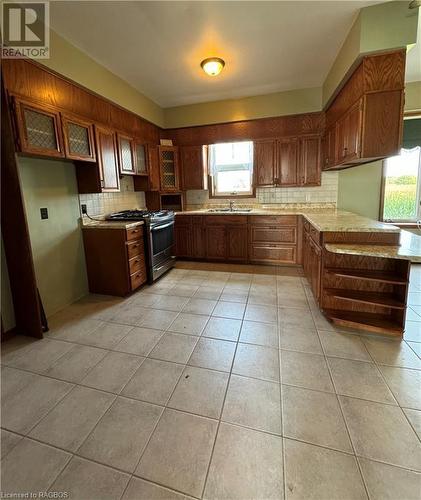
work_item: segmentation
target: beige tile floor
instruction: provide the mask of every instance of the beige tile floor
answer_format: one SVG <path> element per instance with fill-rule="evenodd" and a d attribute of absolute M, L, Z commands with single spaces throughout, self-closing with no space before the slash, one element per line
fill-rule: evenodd
<path fill-rule="evenodd" d="M 421 266 L 412 268 L 407 329 L 403 342 L 361 335 L 336 328 L 318 312 L 305 279 L 295 269 L 287 269 L 183 264 L 153 285 L 125 299 L 91 295 L 50 318 L 50 332 L 41 342 L 20 336 L 2 345 L 2 462 L 2 492 L 66 491 L 74 500 L 195 498 L 226 499 L 419 499 L 421 490 Z"/>

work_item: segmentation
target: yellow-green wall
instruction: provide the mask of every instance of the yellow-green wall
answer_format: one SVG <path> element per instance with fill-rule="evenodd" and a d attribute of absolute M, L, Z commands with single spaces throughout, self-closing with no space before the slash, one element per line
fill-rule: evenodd
<path fill-rule="evenodd" d="M 405 89 L 405 111 L 409 112 L 412 111 L 421 111 L 421 81 L 417 82 L 411 82 L 406 84 Z"/>
<path fill-rule="evenodd" d="M 322 107 L 321 96 L 321 88 L 308 88 L 275 93 L 265 95 L 195 104 L 169 108 L 165 109 L 165 120 L 166 128 L 170 128 L 236 121 L 302 113 L 320 111 Z"/>
<path fill-rule="evenodd" d="M 150 121 L 159 126 L 164 127 L 164 110 L 150 99 L 145 96 L 119 77 L 110 71 L 56 33 L 51 30 L 50 35 L 50 59 L 39 60 L 39 62 L 62 75 L 67 77 L 89 89 Z"/>
<path fill-rule="evenodd" d="M 88 287 L 84 252 L 81 229 L 79 225 L 79 202 L 74 163 L 58 160 L 50 160 L 19 157 L 19 171 L 24 199 L 34 260 L 35 271 L 39 290 L 47 316 L 53 314 L 88 293 Z M 43 206 L 49 210 L 49 218 L 41 221 L 40 210 Z"/>

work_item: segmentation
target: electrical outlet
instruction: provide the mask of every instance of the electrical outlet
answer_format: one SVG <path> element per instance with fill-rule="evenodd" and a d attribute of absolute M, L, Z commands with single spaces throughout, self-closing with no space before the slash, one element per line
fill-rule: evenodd
<path fill-rule="evenodd" d="M 47 219 L 48 219 L 49 215 L 48 217 L 48 209 L 46 208 L 40 208 L 40 212 L 41 218 L 42 220 Z"/>
<path fill-rule="evenodd" d="M 87 214 L 87 205 L 85 204 L 81 204 L 81 213 L 83 214 Z"/>

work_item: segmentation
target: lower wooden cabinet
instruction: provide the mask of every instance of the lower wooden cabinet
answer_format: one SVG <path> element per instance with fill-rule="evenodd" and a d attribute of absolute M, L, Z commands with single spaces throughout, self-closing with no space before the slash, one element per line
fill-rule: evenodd
<path fill-rule="evenodd" d="M 247 261 L 248 256 L 247 233 L 248 235 L 247 225 L 236 226 L 226 225 L 226 236 L 227 256 L 227 260 L 234 261 Z"/>
<path fill-rule="evenodd" d="M 305 276 L 309 282 L 315 299 L 318 301 L 320 300 L 321 278 L 322 270 L 322 250 L 320 244 L 320 233 L 312 225 L 305 221 L 303 235 L 303 260 L 303 268 Z"/>
<path fill-rule="evenodd" d="M 89 289 L 91 293 L 109 294 L 119 296 L 125 296 L 147 282 L 147 273 L 146 268 L 142 225 L 127 230 L 123 228 L 102 228 L 88 227 L 83 229 L 83 236 L 88 277 Z"/>
<path fill-rule="evenodd" d="M 227 247 L 226 234 L 227 236 L 226 226 L 222 224 L 213 225 L 207 226 L 205 231 L 206 237 L 206 258 L 212 260 L 226 260 L 227 256 Z"/>

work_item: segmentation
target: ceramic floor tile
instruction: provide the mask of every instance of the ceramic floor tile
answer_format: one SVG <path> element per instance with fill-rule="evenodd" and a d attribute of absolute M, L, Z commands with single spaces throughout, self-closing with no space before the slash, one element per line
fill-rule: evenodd
<path fill-rule="evenodd" d="M 227 340 L 237 341 L 239 336 L 241 325 L 242 324 L 241 320 L 215 317 L 211 317 L 207 324 L 205 329 L 202 334 L 203 337 L 209 337 L 218 339 Z"/>
<path fill-rule="evenodd" d="M 282 350 L 281 353 L 281 363 L 282 383 L 321 391 L 334 392 L 334 390 L 324 356 L 313 354 Z"/>
<path fill-rule="evenodd" d="M 421 440 L 421 411 L 419 410 L 409 409 L 403 408 L 403 410 L 405 414 L 411 425 L 417 434 L 420 440 Z"/>
<path fill-rule="evenodd" d="M 299 290 L 288 290 L 282 293 L 278 292 L 278 304 L 280 307 L 303 308 L 307 308 L 309 307 L 307 299 L 305 294 L 303 290 L 297 289 Z"/>
<path fill-rule="evenodd" d="M 179 379 L 184 368 L 183 365 L 150 359 L 146 359 L 139 369 L 124 389 L 121 395 L 160 405 L 166 405 L 167 402 Z"/>
<path fill-rule="evenodd" d="M 279 358 L 278 351 L 272 348 L 249 344 L 245 344 L 239 343 L 237 348 L 232 372 L 240 375 L 263 379 L 278 382 L 279 380 Z"/>
<path fill-rule="evenodd" d="M 240 342 L 255 344 L 278 348 L 279 344 L 279 337 L 277 324 L 266 323 L 250 321 L 243 321 L 240 336 Z"/>
<path fill-rule="evenodd" d="M 385 403 L 397 405 L 395 399 L 383 379 L 378 369 L 373 363 L 337 358 L 328 358 L 328 362 L 330 366 L 332 375 L 338 394 Z"/>
<path fill-rule="evenodd" d="M 421 343 L 408 341 L 407 343 L 411 348 L 417 355 L 417 356 L 421 358 Z"/>
<path fill-rule="evenodd" d="M 269 323 L 277 323 L 277 307 L 275 306 L 260 305 L 248 304 L 245 312 L 244 319 L 248 321 L 253 321 Z"/>
<path fill-rule="evenodd" d="M 112 403 L 114 399 L 113 395 L 80 386 L 76 386 L 30 433 L 30 437 L 69 451 L 75 452 L 85 439 Z"/>
<path fill-rule="evenodd" d="M 145 308 L 152 307 L 154 304 L 163 299 L 161 295 L 149 293 L 144 293 L 144 291 L 141 291 L 133 296 L 131 303 L 132 305 L 139 306 Z"/>
<path fill-rule="evenodd" d="M 166 330 L 174 320 L 179 313 L 171 311 L 166 311 L 154 309 L 150 309 L 148 314 L 147 314 L 138 322 L 138 326 L 154 329 L 161 330 Z"/>
<path fill-rule="evenodd" d="M 79 383 L 96 364 L 104 358 L 108 351 L 103 349 L 89 346 L 74 345 L 70 351 L 69 351 L 48 370 L 45 373 L 46 375 L 71 382 Z"/>
<path fill-rule="evenodd" d="M 174 491 L 143 480 L 139 478 L 132 477 L 126 490 L 121 500 L 188 500 L 187 496 L 177 493 Z"/>
<path fill-rule="evenodd" d="M 94 330 L 99 326 L 103 325 L 103 321 L 98 320 L 94 319 L 90 319 L 72 318 L 72 320 L 64 323 L 58 328 L 52 328 L 49 334 L 49 338 L 54 338 L 60 340 L 64 340 L 72 342 L 77 342 Z"/>
<path fill-rule="evenodd" d="M 421 370 L 421 361 L 418 357 L 404 341 L 392 340 L 387 341 L 383 339 L 368 338 L 364 338 L 363 341 L 371 355 L 375 360 L 376 362 L 387 365 L 399 366 L 403 368 L 413 368 Z"/>
<path fill-rule="evenodd" d="M 308 327 L 301 327 L 293 325 L 286 325 L 284 326 L 280 325 L 280 346 L 282 349 L 286 349 L 317 354 L 322 354 L 323 352 L 316 330 Z"/>
<path fill-rule="evenodd" d="M 2 426 L 7 429 L 18 433 L 25 434 L 28 432 L 72 389 L 73 385 L 68 383 L 41 376 L 34 375 L 31 381 L 17 392 L 8 395 L 2 403 Z"/>
<path fill-rule="evenodd" d="M 217 302 L 216 300 L 204 299 L 193 297 L 188 302 L 183 309 L 183 312 L 186 313 L 196 314 L 209 315 L 211 314 Z"/>
<path fill-rule="evenodd" d="M 188 363 L 189 365 L 216 370 L 225 371 L 230 372 L 236 347 L 236 343 L 232 342 L 207 338 L 200 338 Z"/>
<path fill-rule="evenodd" d="M 155 359 L 166 361 L 171 361 L 177 363 L 186 364 L 188 361 L 198 341 L 198 337 L 188 335 L 172 333 L 166 333 L 161 339 L 154 349 L 151 352 L 149 356 Z"/>
<path fill-rule="evenodd" d="M 119 352 L 109 352 L 93 369 L 82 381 L 80 384 L 101 390 L 117 394 L 119 393 L 134 374 L 144 360 L 142 357 Z"/>
<path fill-rule="evenodd" d="M 320 338 L 325 352 L 327 356 L 334 356 L 342 358 L 366 361 L 371 361 L 371 358 L 360 337 L 355 335 L 330 331 L 319 330 Z"/>
<path fill-rule="evenodd" d="M 277 299 L 276 288 L 271 291 L 259 291 L 252 288 L 250 290 L 248 301 L 249 304 L 257 305 L 276 306 L 277 304 Z"/>
<path fill-rule="evenodd" d="M 285 450 L 285 466 L 286 496 L 287 500 L 305 500 L 309 499 L 320 500 L 360 500 L 367 499 L 363 482 L 354 456 L 285 438 L 284 442 Z"/>
<path fill-rule="evenodd" d="M 87 335 L 80 341 L 81 343 L 97 347 L 108 349 L 112 348 L 122 339 L 130 332 L 133 327 L 130 325 L 123 325 L 115 323 L 107 323 L 102 325 Z"/>
<path fill-rule="evenodd" d="M 47 490 L 72 456 L 64 451 L 24 438 L 20 441 L 1 462 L 1 472 L 2 494 L 15 494 L 19 493 L 23 494 L 36 493 Z"/>
<path fill-rule="evenodd" d="M 136 304 L 128 302 L 121 305 L 115 312 L 109 320 L 109 321 L 114 322 L 120 324 L 131 325 L 133 326 L 139 323 L 142 318 L 149 313 L 149 309 Z"/>
<path fill-rule="evenodd" d="M 395 406 L 387 405 L 340 396 L 340 399 L 344 414 L 357 455 L 399 466 L 421 471 L 421 444 L 416 438 L 416 434 L 407 421 L 401 409 Z"/>
<path fill-rule="evenodd" d="M 177 283 L 171 291 L 171 295 L 182 297 L 191 297 L 196 293 L 200 286 L 196 285 L 181 285 Z"/>
<path fill-rule="evenodd" d="M 35 380 L 39 378 L 37 375 L 12 368 L 6 367 L 1 367 L 1 382 L 0 386 L 1 392 L 1 402 L 3 406 L 7 402 L 9 398 L 13 397 L 20 391 L 29 385 Z"/>
<path fill-rule="evenodd" d="M 221 317 L 233 319 L 242 319 L 244 314 L 245 308 L 245 304 L 230 302 L 219 301 L 213 311 L 212 316 L 216 316 Z"/>
<path fill-rule="evenodd" d="M 51 487 L 51 491 L 66 491 L 71 499 L 90 500 L 119 500 L 123 493 L 131 476 L 110 468 L 75 456 L 70 462 Z"/>
<path fill-rule="evenodd" d="M 218 300 L 221 294 L 221 288 L 217 287 L 213 287 L 201 286 L 195 293 L 193 297 L 199 299 L 201 299 Z"/>
<path fill-rule="evenodd" d="M 2 459 L 19 443 L 22 438 L 22 436 L 20 436 L 11 432 L 1 429 L 0 445 L 1 447 L 1 456 L 0 458 Z"/>
<path fill-rule="evenodd" d="M 133 472 L 140 458 L 142 452 L 163 411 L 162 407 L 131 399 L 118 397 L 107 412 L 101 419 L 96 427 L 83 444 L 78 451 L 81 456 L 129 472 Z"/>
<path fill-rule="evenodd" d="M 421 488 L 421 474 L 411 471 L 361 458 L 359 458 L 362 471 L 367 487 L 368 492 L 372 500 L 395 500 L 399 498 L 407 500 L 419 500 Z"/>
<path fill-rule="evenodd" d="M 221 301 L 232 302 L 241 303 L 245 304 L 247 302 L 248 296 L 248 292 L 234 291 L 228 292 L 230 291 L 224 291 L 221 296 L 220 299 Z"/>
<path fill-rule="evenodd" d="M 164 331 L 150 328 L 136 327 L 131 330 L 129 334 L 114 347 L 114 350 L 141 356 L 147 356 L 155 346 L 163 335 Z"/>
<path fill-rule="evenodd" d="M 421 343 L 421 327 L 419 323 L 418 322 L 410 321 L 406 321 L 405 325 L 405 329 L 404 336 L 405 340 L 410 341 L 417 342 Z"/>
<path fill-rule="evenodd" d="M 224 499 L 228 500 L 261 499 L 283 499 L 283 483 L 282 438 L 253 430 L 234 426 L 225 423 L 221 423 L 216 442 L 204 495 L 204 499 Z"/>
<path fill-rule="evenodd" d="M 156 309 L 169 310 L 169 311 L 180 312 L 184 307 L 187 303 L 189 299 L 185 297 L 171 296 L 159 296 L 159 300 L 155 301 L 152 307 Z"/>
<path fill-rule="evenodd" d="M 400 406 L 417 409 L 421 409 L 421 371 L 402 368 L 379 365 L 379 368 L 386 380 L 386 381 L 397 400 Z"/>
<path fill-rule="evenodd" d="M 219 418 L 221 413 L 223 402 L 228 382 L 229 374 L 195 367 L 186 367 L 168 403 L 168 406 L 179 410 L 185 411 L 212 418 Z"/>
<path fill-rule="evenodd" d="M 282 386 L 284 429 L 284 436 L 347 452 L 352 452 L 352 448 L 336 395 L 288 386 Z"/>
<path fill-rule="evenodd" d="M 243 377 L 232 374 L 229 385 L 223 409 L 222 420 L 232 423 L 281 435 L 280 387 L 277 383 Z"/>
<path fill-rule="evenodd" d="M 181 312 L 170 326 L 168 330 L 172 332 L 181 333 L 185 334 L 190 335 L 200 336 L 210 316 L 206 316 Z"/>
<path fill-rule="evenodd" d="M 137 476 L 197 497 L 201 496 L 205 481 L 206 474 L 212 451 L 217 428 L 217 421 L 168 409 L 166 409 L 145 451 L 135 472 Z"/>

